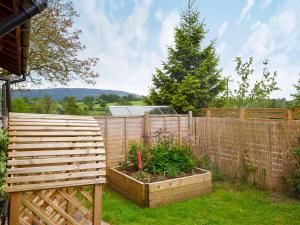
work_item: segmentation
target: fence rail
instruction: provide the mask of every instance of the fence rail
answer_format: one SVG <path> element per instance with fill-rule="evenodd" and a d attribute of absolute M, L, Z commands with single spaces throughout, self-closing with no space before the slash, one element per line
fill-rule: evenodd
<path fill-rule="evenodd" d="M 107 167 L 116 166 L 122 161 L 126 158 L 128 147 L 130 141 L 135 141 L 138 143 L 143 143 L 143 138 L 144 134 L 150 132 L 154 132 L 160 129 L 168 131 L 173 133 L 180 139 L 182 138 L 190 132 L 192 128 L 192 113 L 181 115 L 150 115 L 147 113 L 143 116 L 100 116 L 94 117 L 98 122 L 101 128 L 104 137 L 104 141 L 106 148 Z"/>
<path fill-rule="evenodd" d="M 248 120 L 300 120 L 300 108 L 289 109 L 287 108 L 248 108 L 234 109 L 212 108 L 204 108 L 206 109 L 201 109 L 199 115 L 201 117 L 208 117 L 231 118 L 238 118 Z"/>

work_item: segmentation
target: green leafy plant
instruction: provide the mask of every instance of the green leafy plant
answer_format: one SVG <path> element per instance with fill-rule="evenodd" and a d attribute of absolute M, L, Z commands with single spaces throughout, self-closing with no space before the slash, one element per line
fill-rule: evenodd
<path fill-rule="evenodd" d="M 137 142 L 132 142 L 132 141 L 128 144 L 130 145 L 129 150 L 127 156 L 126 163 L 128 168 L 130 165 L 134 168 L 133 169 L 137 170 L 138 168 L 138 157 L 137 159 L 138 150 L 142 151 L 141 152 L 142 158 L 142 162 L 143 166 L 147 163 L 149 156 L 149 149 L 143 146 L 138 144 Z"/>
<path fill-rule="evenodd" d="M 6 199 L 7 196 L 5 191 L 5 187 L 6 169 L 7 151 L 7 145 L 8 141 L 6 132 L 4 130 L 0 130 L 0 200 Z"/>
<path fill-rule="evenodd" d="M 142 156 L 142 161 L 144 172 L 161 176 L 166 176 L 170 178 L 176 177 L 185 173 L 191 173 L 196 165 L 196 162 L 192 154 L 191 147 L 186 144 L 179 145 L 173 133 L 169 133 L 163 130 L 159 130 L 152 134 L 145 134 L 144 138 L 146 141 L 145 145 L 139 145 L 135 142 L 131 142 L 128 152 L 126 160 L 120 164 L 121 169 L 131 169 L 138 170 L 138 165 L 137 155 L 139 149 Z M 184 141 L 183 143 L 189 143 Z"/>
<path fill-rule="evenodd" d="M 299 144 L 292 152 L 292 153 L 296 160 L 296 164 L 294 168 L 291 170 L 289 178 L 292 186 L 292 191 L 299 199 L 300 197 L 300 146 Z"/>

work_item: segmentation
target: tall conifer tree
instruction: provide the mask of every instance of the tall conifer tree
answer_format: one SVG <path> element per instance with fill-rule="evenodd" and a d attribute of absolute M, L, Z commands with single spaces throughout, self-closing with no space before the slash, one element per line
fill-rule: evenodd
<path fill-rule="evenodd" d="M 189 0 L 187 8 L 182 12 L 179 26 L 175 27 L 175 45 L 168 47 L 168 57 L 166 62 L 163 62 L 162 69 L 157 69 L 152 79 L 154 85 L 150 88 L 150 92 L 146 100 L 149 104 L 172 105 L 179 112 L 186 112 L 190 110 L 195 111 L 203 107 L 207 107 L 209 103 L 223 91 L 224 91 L 225 83 L 221 76 L 221 70 L 218 68 L 219 60 L 216 54 L 215 45 L 215 41 L 211 41 L 207 46 L 203 47 L 203 42 L 207 32 L 204 21 L 200 21 L 200 14 L 197 8 L 194 8 L 193 1 Z"/>

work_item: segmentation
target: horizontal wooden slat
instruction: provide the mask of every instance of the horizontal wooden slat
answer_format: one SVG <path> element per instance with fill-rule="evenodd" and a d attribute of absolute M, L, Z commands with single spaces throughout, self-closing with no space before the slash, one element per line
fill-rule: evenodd
<path fill-rule="evenodd" d="M 105 154 L 105 150 L 103 149 L 90 149 L 84 150 L 81 149 L 77 150 L 61 150 L 43 151 L 16 151 L 10 152 L 8 153 L 8 157 L 27 157 L 36 156 L 34 157 L 41 156 L 52 156 L 71 155 L 80 155 L 99 154 Z"/>
<path fill-rule="evenodd" d="M 28 182 L 28 181 L 32 182 L 49 181 L 67 179 L 80 178 L 85 177 L 83 178 L 92 177 L 101 176 L 105 175 L 105 170 L 100 170 L 102 171 L 91 171 L 83 172 L 65 173 L 53 174 L 41 175 L 29 176 L 20 176 L 8 177 L 6 181 L 8 182 L 6 183 L 15 183 Z"/>
<path fill-rule="evenodd" d="M 35 130 L 44 131 L 62 130 L 71 131 L 98 131 L 100 130 L 99 127 L 89 127 L 88 125 L 85 127 L 61 127 L 43 126 L 9 126 L 9 130 L 13 131 L 14 130 L 23 131 L 21 130 L 32 131 L 37 131 Z"/>
<path fill-rule="evenodd" d="M 97 136 L 101 135 L 101 132 L 99 131 L 59 131 L 40 132 L 32 131 L 9 131 L 9 137 L 18 136 L 22 136 L 26 137 L 30 136 L 37 137 L 46 137 L 50 136 L 55 137 L 63 137 L 76 136 L 74 137 L 81 136 Z"/>
<path fill-rule="evenodd" d="M 7 171 L 9 175 L 16 174 L 27 174 L 34 173 L 51 172 L 70 171 L 82 170 L 89 169 L 100 169 L 105 168 L 105 163 L 94 163 L 90 164 L 83 164 L 73 165 L 53 166 L 45 166 L 35 167 L 15 168 L 8 168 Z"/>
<path fill-rule="evenodd" d="M 75 126 L 80 127 L 98 127 L 100 126 L 96 123 L 88 123 L 90 124 L 85 123 L 85 121 L 75 123 L 71 122 L 65 123 L 67 122 L 63 123 L 48 122 L 35 122 L 29 121 L 31 122 L 9 122 L 9 126 L 55 126 L 53 127 L 62 126 L 71 127 Z"/>
<path fill-rule="evenodd" d="M 106 157 L 102 156 L 90 156 L 88 157 L 68 157 L 52 158 L 36 159 L 32 159 L 12 160 L 8 160 L 7 163 L 8 166 L 27 165 L 46 164 L 62 163 L 79 162 L 99 161 L 104 161 Z"/>
<path fill-rule="evenodd" d="M 98 122 L 91 117 L 39 114 L 27 114 L 11 113 L 9 117 L 9 135 L 8 155 L 9 159 L 7 163 L 8 169 L 8 176 L 7 180 L 9 192 L 73 186 L 102 183 L 105 182 L 105 171 L 106 166 L 104 145 L 102 136 Z"/>
<path fill-rule="evenodd" d="M 90 120 L 94 121 L 94 118 L 89 116 L 85 116 L 67 115 L 63 115 L 45 114 L 40 114 L 22 113 L 9 113 L 9 117 L 12 118 L 33 118 L 46 119 L 50 119 L 61 120 L 59 119 L 66 120 Z"/>
<path fill-rule="evenodd" d="M 9 142 L 12 143 L 18 143 L 37 142 L 78 142 L 83 142 L 92 141 L 90 142 L 97 141 L 103 141 L 103 138 L 100 136 L 84 136 L 66 137 L 23 137 L 25 136 L 19 137 L 14 137 L 14 136 L 9 138 Z"/>
<path fill-rule="evenodd" d="M 7 187 L 7 192 L 13 192 L 26 191 L 30 191 L 44 189 L 60 188 L 65 187 L 78 186 L 82 186 L 94 184 L 105 183 L 107 179 L 103 178 L 97 178 L 95 179 L 85 179 L 70 181 L 50 182 L 51 183 L 28 184 L 15 186 L 11 186 Z"/>
<path fill-rule="evenodd" d="M 72 120 L 60 119 L 62 120 L 54 119 L 47 119 L 46 121 L 49 123 L 80 123 L 93 124 L 97 124 L 99 123 L 95 120 Z M 19 118 L 11 118 L 10 117 L 9 122 L 45 122 L 45 119 L 33 118 L 23 118 L 17 117 Z"/>
<path fill-rule="evenodd" d="M 245 108 L 245 113 L 251 112 L 252 113 L 258 112 L 262 113 L 271 112 L 287 112 L 288 109 L 280 108 L 247 108 L 246 110 Z"/>
<path fill-rule="evenodd" d="M 104 143 L 102 142 L 91 142 L 81 143 L 63 142 L 59 142 L 55 143 L 39 143 L 21 144 L 9 144 L 8 149 L 11 150 L 17 150 L 36 149 L 58 149 L 77 148 L 81 148 L 100 147 L 104 147 Z"/>

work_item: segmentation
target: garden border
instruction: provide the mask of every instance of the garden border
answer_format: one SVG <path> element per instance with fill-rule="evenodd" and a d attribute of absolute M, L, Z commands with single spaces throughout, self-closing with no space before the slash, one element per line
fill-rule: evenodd
<path fill-rule="evenodd" d="M 145 183 L 138 180 L 118 170 L 118 166 L 114 168 L 109 168 L 109 184 L 112 189 L 120 193 L 127 198 L 138 204 L 139 206 L 144 207 L 148 207 L 152 208 L 170 203 L 192 198 L 212 191 L 212 177 L 211 172 L 203 169 L 195 168 L 204 172 L 204 173 L 183 177 L 150 183 Z"/>

